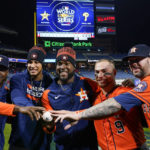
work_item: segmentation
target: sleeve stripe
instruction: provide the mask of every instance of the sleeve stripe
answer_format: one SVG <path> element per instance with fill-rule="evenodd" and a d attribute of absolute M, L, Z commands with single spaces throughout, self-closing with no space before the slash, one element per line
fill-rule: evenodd
<path fill-rule="evenodd" d="M 133 95 L 144 102 L 145 103 L 149 105 L 150 105 L 150 102 L 149 104 L 148 100 L 145 99 L 139 95 L 135 92 L 133 91 L 129 91 L 129 93 Z"/>
<path fill-rule="evenodd" d="M 45 90 L 42 96 L 42 101 L 41 99 L 43 107 L 47 108 L 45 109 L 48 110 L 53 110 L 52 106 L 51 108 L 50 102 L 48 98 L 48 93 L 51 91 L 49 90 Z"/>

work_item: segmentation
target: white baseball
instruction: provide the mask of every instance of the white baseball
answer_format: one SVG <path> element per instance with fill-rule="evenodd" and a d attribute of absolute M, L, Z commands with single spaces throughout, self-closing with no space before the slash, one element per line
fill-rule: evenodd
<path fill-rule="evenodd" d="M 53 117 L 52 117 L 50 112 L 49 111 L 45 111 L 47 112 L 44 112 L 42 117 L 44 121 L 45 121 L 49 122 L 53 120 Z"/>

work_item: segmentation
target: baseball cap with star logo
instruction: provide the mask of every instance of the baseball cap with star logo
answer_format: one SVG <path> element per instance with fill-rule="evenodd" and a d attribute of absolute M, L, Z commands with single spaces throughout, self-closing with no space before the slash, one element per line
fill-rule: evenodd
<path fill-rule="evenodd" d="M 123 58 L 123 61 L 127 61 L 129 59 L 127 58 L 134 57 L 149 57 L 150 55 L 150 47 L 148 45 L 144 44 L 138 44 L 134 46 L 133 46 L 129 51 L 127 56 Z"/>
<path fill-rule="evenodd" d="M 56 63 L 59 61 L 68 61 L 72 63 L 74 67 L 75 65 L 76 58 L 76 54 L 75 50 L 74 50 L 70 47 L 64 47 L 60 49 L 59 49 L 57 53 L 56 59 Z"/>
<path fill-rule="evenodd" d="M 8 57 L 4 56 L 5 55 L 0 55 L 0 68 L 7 69 L 9 68 L 9 61 Z"/>
<path fill-rule="evenodd" d="M 46 53 L 44 49 L 41 47 L 37 46 L 33 46 L 29 51 L 27 58 L 28 61 L 32 60 L 36 60 L 40 62 L 41 63 L 43 63 Z"/>

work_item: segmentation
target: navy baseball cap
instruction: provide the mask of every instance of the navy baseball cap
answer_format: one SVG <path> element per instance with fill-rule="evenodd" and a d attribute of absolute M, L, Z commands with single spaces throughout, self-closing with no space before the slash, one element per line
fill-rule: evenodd
<path fill-rule="evenodd" d="M 4 67 L 2 68 L 8 69 L 9 67 L 9 61 L 8 57 L 4 56 L 5 55 L 0 55 L 0 67 Z"/>
<path fill-rule="evenodd" d="M 149 57 L 150 55 L 150 47 L 148 45 L 144 44 L 138 44 L 134 46 L 129 50 L 129 51 L 127 56 L 123 58 L 123 61 L 127 61 L 129 58 L 134 57 Z"/>

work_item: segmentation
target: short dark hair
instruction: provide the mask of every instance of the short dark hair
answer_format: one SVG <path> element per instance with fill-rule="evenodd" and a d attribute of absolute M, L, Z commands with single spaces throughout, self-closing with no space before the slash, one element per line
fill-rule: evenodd
<path fill-rule="evenodd" d="M 106 61 L 107 62 L 113 65 L 113 66 L 115 70 L 115 64 L 113 60 L 107 59 L 102 59 L 98 60 L 95 64 L 96 65 L 98 63 Z"/>

